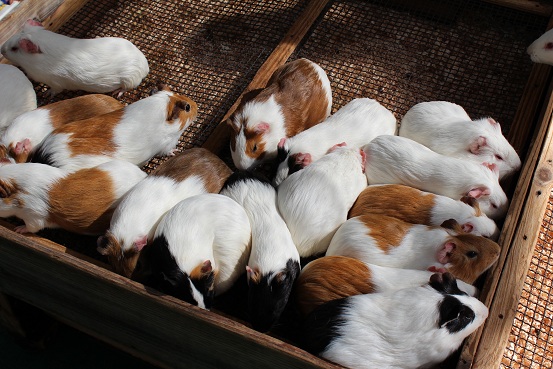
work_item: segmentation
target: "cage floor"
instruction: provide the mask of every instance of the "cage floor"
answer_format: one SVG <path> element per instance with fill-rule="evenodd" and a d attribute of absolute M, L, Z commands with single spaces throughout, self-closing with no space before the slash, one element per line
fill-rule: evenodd
<path fill-rule="evenodd" d="M 446 100 L 462 105 L 473 118 L 490 116 L 501 122 L 504 134 L 508 133 L 532 65 L 525 51 L 527 46 L 545 30 L 548 19 L 476 1 L 465 0 L 391 1 L 339 0 L 330 2 L 290 59 L 308 58 L 320 64 L 329 76 L 333 92 L 333 112 L 357 96 L 374 98 L 393 112 L 398 120 L 417 102 L 433 100 Z M 178 148 L 183 150 L 203 143 L 307 5 L 308 1 L 238 1 L 230 0 L 186 1 L 119 1 L 99 0 L 89 3 L 58 32 L 72 37 L 89 38 L 101 36 L 125 37 L 136 44 L 149 59 L 151 72 L 138 89 L 123 94 L 122 101 L 130 103 L 147 96 L 151 88 L 159 82 L 164 82 L 178 92 L 189 96 L 199 104 L 198 120 L 182 135 Z M 552 341 L 550 333 L 552 311 L 550 306 L 551 267 L 543 268 L 550 258 L 552 241 L 544 230 L 543 243 L 537 247 L 536 261 L 529 272 L 529 281 L 513 329 L 513 336 L 505 355 L 504 367 L 534 368 L 551 366 Z M 77 237 L 64 231 L 44 230 L 40 235 L 95 257 L 95 238 Z M 36 84 L 39 102 L 44 105 L 45 86 Z M 156 167 L 163 158 L 154 158 L 144 169 L 148 171 Z M 72 97 L 80 93 L 69 92 L 58 95 L 56 100 Z M 531 295 L 538 282 L 538 296 Z"/>

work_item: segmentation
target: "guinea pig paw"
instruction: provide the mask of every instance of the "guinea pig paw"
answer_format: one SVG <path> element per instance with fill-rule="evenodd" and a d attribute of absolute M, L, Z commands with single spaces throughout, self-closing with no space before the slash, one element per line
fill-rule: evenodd
<path fill-rule="evenodd" d="M 118 89 L 114 91 L 113 90 L 112 96 L 118 98 L 119 98 L 123 95 L 124 91 L 125 93 L 126 91 L 120 88 L 121 89 Z"/>
<path fill-rule="evenodd" d="M 170 150 L 168 154 L 168 156 L 174 156 L 178 153 L 178 149 L 177 148 L 173 148 L 175 149 Z"/>
<path fill-rule="evenodd" d="M 21 234 L 25 233 L 29 233 L 31 232 L 27 229 L 26 225 L 21 225 L 23 226 L 17 226 L 14 228 L 14 232 Z"/>

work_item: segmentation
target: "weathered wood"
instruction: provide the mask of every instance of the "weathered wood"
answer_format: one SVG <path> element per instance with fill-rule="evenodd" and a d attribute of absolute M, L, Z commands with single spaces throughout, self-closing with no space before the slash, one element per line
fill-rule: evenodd
<path fill-rule="evenodd" d="M 255 89 L 264 87 L 269 80 L 273 72 L 280 66 L 284 64 L 297 47 L 327 4 L 329 0 L 311 0 L 304 11 L 298 18 L 278 45 L 260 68 L 250 83 L 241 95 L 225 115 L 222 120 L 204 143 L 203 147 L 217 154 L 219 154 L 226 145 L 228 145 L 230 134 L 230 129 L 225 122 L 237 108 L 244 94 Z"/>
<path fill-rule="evenodd" d="M 553 9 L 552 5 L 544 1 L 530 0 L 483 0 L 485 1 L 494 4 L 518 10 L 526 12 L 533 14 L 544 16 L 551 16 Z"/>
<path fill-rule="evenodd" d="M 157 365 L 168 368 L 241 368 L 248 367 L 279 368 L 339 368 L 296 347 L 250 329 L 244 325 L 147 288 L 130 280 L 67 254 L 63 254 L 45 247 L 30 239 L 0 227 L 0 290 L 29 303 L 54 315 L 62 321 Z"/>

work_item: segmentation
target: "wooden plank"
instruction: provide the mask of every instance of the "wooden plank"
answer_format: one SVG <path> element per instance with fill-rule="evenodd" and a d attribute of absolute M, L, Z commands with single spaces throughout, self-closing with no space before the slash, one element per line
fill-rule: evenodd
<path fill-rule="evenodd" d="M 202 146 L 218 155 L 229 142 L 230 129 L 225 122 L 231 115 L 238 106 L 245 93 L 255 89 L 264 87 L 269 80 L 273 72 L 280 66 L 285 63 L 297 47 L 327 4 L 329 0 L 311 0 L 304 11 L 298 18 L 278 45 L 260 68 L 250 83 L 241 95 L 225 115 L 222 120 L 210 135 Z"/>
<path fill-rule="evenodd" d="M 489 3 L 506 7 L 542 16 L 547 17 L 551 15 L 553 10 L 553 6 L 545 1 L 531 0 L 483 0 Z"/>
<path fill-rule="evenodd" d="M 331 368 L 336 369 L 340 367 L 311 355 L 300 349 L 269 336 L 255 331 L 239 323 L 145 287 L 126 278 L 93 265 L 67 254 L 63 254 L 45 247 L 30 239 L 0 227 L 0 290 L 54 315 L 61 320 L 158 366 L 169 368 L 239 368 L 250 367 L 277 368 Z"/>

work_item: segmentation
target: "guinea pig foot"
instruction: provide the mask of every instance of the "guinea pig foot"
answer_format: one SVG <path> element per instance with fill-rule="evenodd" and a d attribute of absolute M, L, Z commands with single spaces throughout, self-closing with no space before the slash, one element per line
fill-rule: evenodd
<path fill-rule="evenodd" d="M 23 226 L 17 226 L 14 228 L 14 232 L 21 234 L 26 233 L 32 233 L 27 229 L 26 225 L 21 225 Z"/>
<path fill-rule="evenodd" d="M 178 153 L 178 149 L 176 148 L 175 148 L 170 151 L 169 152 L 167 155 L 170 156 L 174 156 Z"/>
<path fill-rule="evenodd" d="M 112 92 L 112 96 L 118 98 L 119 98 L 123 95 L 124 91 L 125 93 L 126 91 L 120 88 L 121 89 L 117 89 Z"/>

